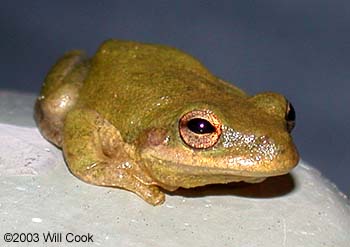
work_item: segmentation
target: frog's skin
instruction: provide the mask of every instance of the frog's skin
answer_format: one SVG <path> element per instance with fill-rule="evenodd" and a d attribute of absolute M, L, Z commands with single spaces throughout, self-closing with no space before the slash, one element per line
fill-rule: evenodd
<path fill-rule="evenodd" d="M 298 162 L 299 156 L 290 134 L 295 117 L 293 108 L 282 95 L 274 93 L 262 93 L 251 97 L 236 87 L 214 76 L 196 60 L 190 56 L 176 49 L 164 46 L 125 41 L 109 40 L 102 44 L 94 57 L 88 59 L 82 51 L 71 51 L 64 55 L 53 67 L 47 76 L 35 108 L 35 118 L 43 135 L 50 141 L 63 149 L 64 156 L 71 172 L 80 179 L 89 183 L 104 186 L 119 187 L 134 192 L 152 205 L 160 204 L 166 199 L 160 188 L 171 191 L 181 187 L 187 188 L 216 183 L 227 183 L 235 181 L 260 182 L 269 177 L 288 173 Z M 199 128 L 205 123 L 204 129 Z"/>

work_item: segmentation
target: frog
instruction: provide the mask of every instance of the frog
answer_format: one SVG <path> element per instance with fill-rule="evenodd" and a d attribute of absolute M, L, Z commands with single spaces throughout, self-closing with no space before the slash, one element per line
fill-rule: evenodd
<path fill-rule="evenodd" d="M 53 66 L 45 78 L 40 94 L 36 99 L 34 117 L 41 134 L 49 141 L 61 149 L 69 171 L 76 177 L 89 184 L 123 189 L 134 193 L 151 205 L 161 205 L 165 200 L 165 194 L 180 188 L 188 189 L 213 184 L 226 184 L 234 182 L 259 183 L 270 177 L 288 174 L 298 163 L 299 155 L 291 134 L 295 121 L 295 111 L 291 103 L 281 94 L 267 91 L 250 96 L 236 86 L 214 75 L 199 61 L 190 55 L 178 49 L 164 45 L 143 43 L 132 41 L 110 39 L 101 44 L 94 56 L 88 57 L 84 51 L 74 50 L 65 53 Z"/>

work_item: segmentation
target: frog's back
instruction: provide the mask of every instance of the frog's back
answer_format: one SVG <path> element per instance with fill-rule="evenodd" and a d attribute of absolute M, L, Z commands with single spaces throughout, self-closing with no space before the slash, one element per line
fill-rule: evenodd
<path fill-rule="evenodd" d="M 96 110 L 121 130 L 127 132 L 128 126 L 132 123 L 147 126 L 147 121 L 156 118 L 158 114 L 171 111 L 171 108 L 179 107 L 187 102 L 211 100 L 220 93 L 221 97 L 236 95 L 245 96 L 242 91 L 215 77 L 198 61 L 192 57 L 176 49 L 164 46 L 125 41 L 108 40 L 102 45 L 91 61 L 91 69 L 80 93 L 80 103 Z"/>

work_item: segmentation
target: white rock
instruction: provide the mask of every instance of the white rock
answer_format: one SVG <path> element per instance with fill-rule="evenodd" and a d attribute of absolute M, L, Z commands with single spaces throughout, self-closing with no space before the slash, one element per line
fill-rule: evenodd
<path fill-rule="evenodd" d="M 46 172 L 54 167 L 57 163 L 59 153 L 55 147 L 43 139 L 37 128 L 33 128 L 21 127 L 0 123 L 0 139 L 4 145 L 0 145 L 0 154 L 2 154 L 0 160 L 0 176 L 4 176 L 15 175 L 19 176 L 28 175 L 38 175 Z"/>

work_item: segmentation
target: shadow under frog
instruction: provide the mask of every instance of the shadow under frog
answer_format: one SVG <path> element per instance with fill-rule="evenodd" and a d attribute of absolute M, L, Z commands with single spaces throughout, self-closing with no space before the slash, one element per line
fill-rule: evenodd
<path fill-rule="evenodd" d="M 268 92 L 250 96 L 232 84 L 224 81 L 210 73 L 200 62 L 189 55 L 171 47 L 127 41 L 110 40 L 104 42 L 93 57 L 89 58 L 81 51 L 71 51 L 64 55 L 53 67 L 47 76 L 35 106 L 35 119 L 43 136 L 62 149 L 69 170 L 78 178 L 88 183 L 103 186 L 122 188 L 133 192 L 152 205 L 158 205 L 164 202 L 165 194 L 160 190 L 173 191 L 179 188 L 192 188 L 212 184 L 224 184 L 242 181 L 252 183 L 259 183 L 270 177 L 286 174 L 298 164 L 299 156 L 291 136 L 295 121 L 295 113 L 291 104 L 280 94 Z M 253 185 L 263 189 L 268 181 L 260 185 Z"/>

